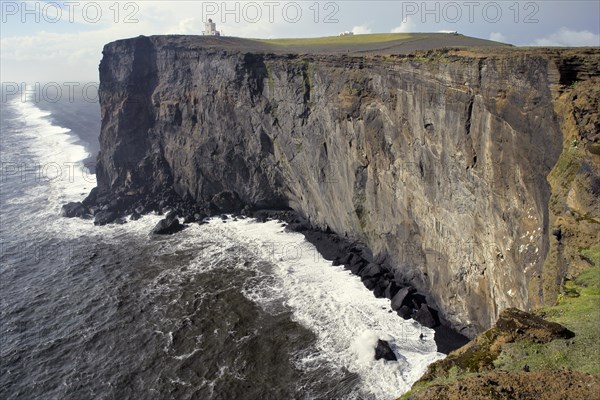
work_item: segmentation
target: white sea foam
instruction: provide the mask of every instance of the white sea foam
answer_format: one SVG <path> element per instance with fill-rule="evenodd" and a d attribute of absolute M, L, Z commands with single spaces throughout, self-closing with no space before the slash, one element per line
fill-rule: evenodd
<path fill-rule="evenodd" d="M 77 218 L 68 219 L 59 217 L 62 205 L 72 201 L 81 201 L 96 184 L 96 176 L 90 173 L 83 163 L 90 155 L 77 139 L 70 129 L 54 125 L 48 118 L 52 114 L 39 109 L 33 102 L 17 99 L 9 104 L 19 115 L 19 119 L 25 123 L 22 132 L 28 149 L 35 155 L 35 159 L 23 158 L 15 161 L 23 171 L 7 179 L 20 179 L 31 184 L 26 196 L 13 200 L 16 203 L 39 204 L 36 214 L 21 216 L 34 227 L 37 221 L 42 221 L 50 232 L 59 232 L 65 239 L 85 235 L 92 237 L 101 235 L 107 241 L 117 241 L 124 235 L 143 237 L 148 235 L 149 231 L 162 217 L 154 214 L 146 215 L 137 223 L 129 223 L 122 225 L 110 225 L 95 227 L 92 219 L 84 220 Z"/>
<path fill-rule="evenodd" d="M 279 312 L 272 305 L 282 301 L 292 309 L 296 320 L 317 335 L 317 351 L 309 353 L 299 360 L 300 366 L 309 369 L 322 363 L 331 362 L 361 376 L 363 390 L 377 399 L 395 399 L 408 390 L 430 363 L 445 356 L 436 351 L 433 330 L 423 327 L 411 320 L 405 321 L 390 311 L 389 299 L 376 299 L 364 286 L 358 277 L 340 267 L 334 267 L 320 256 L 313 245 L 307 242 L 301 234 L 285 232 L 280 222 L 274 221 L 259 223 L 251 219 L 223 222 L 217 217 L 205 225 L 193 224 L 175 236 L 157 240 L 165 246 L 157 246 L 156 255 L 196 249 L 199 245 L 209 243 L 186 267 L 181 276 L 205 272 L 211 269 L 228 267 L 256 269 L 261 274 L 247 283 L 243 293 L 250 299 L 262 305 L 266 311 Z M 161 216 L 152 215 L 124 225 L 113 226 L 112 230 L 145 236 Z M 399 362 L 374 361 L 374 350 L 378 338 L 390 341 Z M 274 271 L 264 271 L 259 268 L 260 261 L 274 265 Z M 254 258 L 252 265 L 246 266 L 243 259 Z M 248 256 L 235 259 L 240 255 L 237 250 Z M 422 341 L 419 337 L 420 332 L 426 335 Z M 112 228 L 102 227 L 101 232 Z"/>
<path fill-rule="evenodd" d="M 77 139 L 69 129 L 55 125 L 47 118 L 52 114 L 41 110 L 31 101 L 23 101 L 17 99 L 9 104 L 19 115 L 23 123 L 22 134 L 28 149 L 35 155 L 35 159 L 12 157 L 19 171 L 14 175 L 9 176 L 5 179 L 19 179 L 25 183 L 30 182 L 30 187 L 24 200 L 41 205 L 35 218 L 39 220 L 45 220 L 52 214 L 59 214 L 61 206 L 70 201 L 79 201 L 96 185 L 95 176 L 88 171 L 82 163 L 89 155 L 84 146 L 77 143 Z"/>
<path fill-rule="evenodd" d="M 410 389 L 411 385 L 420 377 L 430 363 L 444 357 L 436 348 L 433 330 L 423 327 L 411 320 L 405 321 L 390 311 L 389 300 L 375 298 L 371 292 L 364 287 L 359 278 L 321 258 L 311 244 L 307 242 L 301 234 L 284 232 L 280 223 L 276 221 L 260 223 L 250 220 L 231 221 L 226 224 L 213 220 L 204 230 L 214 229 L 238 243 L 245 243 L 252 253 L 258 254 L 263 259 L 274 263 L 279 289 L 270 296 L 282 296 L 286 304 L 293 309 L 296 320 L 314 332 L 318 338 L 318 355 L 312 354 L 303 361 L 307 364 L 328 360 L 361 376 L 364 390 L 379 399 L 393 399 Z M 390 340 L 400 362 L 374 361 L 374 351 L 378 339 Z M 266 295 L 260 298 L 253 295 L 252 300 L 261 301 L 268 306 L 272 298 Z M 426 336 L 423 340 L 418 338 L 421 332 Z"/>
<path fill-rule="evenodd" d="M 263 271 L 254 264 L 250 267 L 264 273 L 244 288 L 245 295 L 269 311 L 273 303 L 282 301 L 293 310 L 295 319 L 317 335 L 317 351 L 304 356 L 298 362 L 307 368 L 325 362 L 331 362 L 358 374 L 362 379 L 363 390 L 378 399 L 393 399 L 406 392 L 425 370 L 428 364 L 443 357 L 436 349 L 433 330 L 421 327 L 412 320 L 405 321 L 390 311 L 389 300 L 376 298 L 364 287 L 359 278 L 321 258 L 314 247 L 301 234 L 284 232 L 281 223 L 274 221 L 260 223 L 247 219 L 224 223 L 218 219 L 211 220 L 209 224 L 200 226 L 195 224 L 176 235 L 164 238 L 155 238 L 148 232 L 163 216 L 146 214 L 141 220 L 120 225 L 94 226 L 91 220 L 60 218 L 60 206 L 70 201 L 80 201 L 95 184 L 95 179 L 81 164 L 73 179 L 49 179 L 49 185 L 32 187 L 31 201 L 40 203 L 39 215 L 29 217 L 48 222 L 45 229 L 56 232 L 66 238 L 84 235 L 117 242 L 124 236 L 156 241 L 156 255 L 165 254 L 203 247 L 198 255 L 187 267 L 185 274 L 201 272 L 213 268 L 219 268 L 232 263 L 218 263 L 224 256 L 233 259 L 235 268 L 247 268 L 242 259 L 235 261 L 236 251 L 249 252 L 258 260 L 274 265 L 274 271 Z M 26 123 L 25 133 L 30 139 L 30 147 L 39 157 L 39 162 L 73 165 L 89 156 L 84 147 L 78 144 L 68 129 L 54 126 L 47 120 L 49 114 L 40 110 L 32 103 L 15 103 Z M 373 355 L 377 339 L 389 339 L 400 362 L 375 361 Z M 418 338 L 421 332 L 426 336 L 423 341 Z"/>
<path fill-rule="evenodd" d="M 377 399 L 395 399 L 408 390 L 430 363 L 445 356 L 436 351 L 433 331 L 411 320 L 405 321 L 390 311 L 389 299 L 376 299 L 364 286 L 359 278 L 321 258 L 314 247 L 300 234 L 284 232 L 279 222 L 259 223 L 248 219 L 223 223 L 216 217 L 205 225 L 194 224 L 176 235 L 157 239 L 157 255 L 197 249 L 201 244 L 216 241 L 199 252 L 198 256 L 189 263 L 180 278 L 218 268 L 233 265 L 237 268 L 257 268 L 256 262 L 248 267 L 241 261 L 231 263 L 238 254 L 233 250 L 235 246 L 243 253 L 274 265 L 274 276 L 265 271 L 247 284 L 243 292 L 249 299 L 262 305 L 265 310 L 277 312 L 273 305 L 282 301 L 291 308 L 295 319 L 317 335 L 317 351 L 307 354 L 299 360 L 300 367 L 308 369 L 328 361 L 361 376 L 363 390 Z M 102 235 L 104 241 L 123 235 L 142 237 L 151 237 L 148 233 L 161 216 L 148 215 L 139 220 L 122 225 L 95 227 L 88 222 L 74 219 L 68 223 L 79 224 L 79 231 L 91 235 Z M 373 353 L 378 339 L 390 340 L 399 362 L 375 361 Z M 175 285 L 177 280 L 169 279 L 169 285 Z M 418 338 L 421 332 L 426 336 L 423 340 Z M 161 285 L 156 285 L 153 290 L 160 290 Z M 171 276 L 175 271 L 164 271 Z"/>

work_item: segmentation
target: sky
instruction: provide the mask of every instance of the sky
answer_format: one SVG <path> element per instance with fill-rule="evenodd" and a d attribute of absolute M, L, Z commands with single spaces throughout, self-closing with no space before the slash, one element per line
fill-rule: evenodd
<path fill-rule="evenodd" d="M 398 0 L 382 1 L 353 0 L 349 1 L 284 1 L 278 0 L 250 1 L 11 1 L 0 0 L 0 79 L 3 83 L 98 82 L 98 67 L 104 44 L 118 39 L 143 35 L 170 34 L 201 34 L 204 22 L 210 17 L 225 35 L 252 38 L 311 37 L 336 35 L 344 31 L 351 31 L 357 34 L 399 32 L 424 32 L 457 31 L 461 34 L 508 43 L 519 46 L 600 46 L 600 0 L 584 1 L 470 1 L 403 1 Z"/>

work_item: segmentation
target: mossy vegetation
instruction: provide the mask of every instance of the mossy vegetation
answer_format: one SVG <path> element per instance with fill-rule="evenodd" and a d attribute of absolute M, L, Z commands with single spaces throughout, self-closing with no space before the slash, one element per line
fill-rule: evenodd
<path fill-rule="evenodd" d="M 580 253 L 582 257 L 592 264 L 592 265 L 596 267 L 600 267 L 600 243 L 599 245 L 593 246 L 588 248 L 580 249 Z M 597 278 L 600 279 L 600 276 Z"/>
<path fill-rule="evenodd" d="M 308 83 L 311 89 L 312 90 L 314 86 L 313 78 L 314 72 L 315 72 L 313 63 L 311 63 L 309 59 L 305 59 L 304 58 L 303 63 L 305 67 Z"/>
<path fill-rule="evenodd" d="M 355 82 L 351 81 L 347 83 L 342 92 L 342 95 L 347 96 L 354 97 L 360 95 L 361 91 L 359 85 Z"/>
<path fill-rule="evenodd" d="M 600 266 L 596 266 L 584 272 L 575 279 L 565 281 L 563 288 L 556 306 L 542 308 L 537 312 L 547 319 L 564 325 L 575 333 L 575 337 L 571 339 L 558 339 L 546 344 L 539 344 L 528 341 L 517 342 L 505 345 L 501 354 L 495 362 L 497 368 L 512 371 L 522 370 L 526 366 L 531 370 L 567 368 L 590 374 L 600 374 L 600 368 L 600 294 Z M 592 257 L 598 257 L 598 247 L 592 251 Z"/>
<path fill-rule="evenodd" d="M 479 345 L 457 350 L 460 356 L 450 362 L 443 363 L 448 359 L 431 365 L 427 374 L 408 392 L 400 399 L 409 399 L 411 395 L 435 385 L 447 385 L 471 376 L 495 370 L 511 372 L 568 369 L 591 374 L 600 374 L 600 289 L 600 245 L 588 249 L 584 249 L 580 252 L 594 260 L 595 266 L 585 271 L 574 279 L 565 281 L 561 294 L 556 305 L 539 309 L 535 313 L 549 321 L 559 323 L 573 332 L 575 336 L 571 338 L 558 338 L 544 343 L 535 338 L 527 338 L 503 343 L 501 331 L 495 327 L 478 337 Z"/>
<path fill-rule="evenodd" d="M 562 153 L 555 166 L 548 177 L 550 183 L 560 184 L 562 188 L 569 188 L 581 165 L 578 156 L 579 150 L 575 147 L 572 146 Z"/>
<path fill-rule="evenodd" d="M 457 367 L 451 367 L 447 372 L 447 374 L 437 378 L 431 382 L 425 382 L 419 381 L 412 387 L 410 391 L 404 394 L 399 400 L 405 400 L 409 399 L 411 395 L 433 385 L 446 385 L 451 384 L 459 380 L 468 376 L 475 375 L 477 374 L 473 373 L 469 373 L 462 370 Z"/>
<path fill-rule="evenodd" d="M 311 108 L 315 105 L 312 99 L 313 95 L 314 85 L 314 79 L 313 77 L 315 72 L 313 64 L 307 59 L 303 59 L 303 67 L 304 69 L 303 74 L 305 93 L 305 99 L 308 103 L 308 107 Z"/>
<path fill-rule="evenodd" d="M 268 92 L 268 97 L 270 100 L 270 105 L 269 112 L 272 117 L 277 120 L 279 116 L 278 107 L 279 107 L 278 103 L 275 99 L 275 83 L 273 71 L 273 66 L 269 63 L 265 63 L 266 75 L 267 84 Z"/>
<path fill-rule="evenodd" d="M 267 74 L 267 83 L 269 92 L 269 96 L 273 97 L 274 93 L 274 84 L 273 69 L 271 65 L 267 63 L 265 63 L 265 67 Z"/>

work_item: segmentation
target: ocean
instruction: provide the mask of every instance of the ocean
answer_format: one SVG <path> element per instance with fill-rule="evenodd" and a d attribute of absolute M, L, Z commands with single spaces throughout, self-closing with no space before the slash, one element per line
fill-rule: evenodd
<path fill-rule="evenodd" d="M 391 312 L 389 300 L 375 298 L 358 277 L 322 258 L 302 234 L 286 232 L 281 221 L 258 222 L 250 219 L 214 218 L 204 225 L 192 224 L 173 236 L 156 236 L 149 233 L 162 216 L 152 214 L 121 225 L 94 226 L 92 220 L 61 218 L 61 205 L 71 201 L 81 201 L 95 185 L 93 162 L 97 153 L 100 124 L 99 104 L 80 98 L 50 102 L 22 96 L 3 97 L 1 110 L 0 243 L 0 399 L 19 399 L 395 399 L 408 390 L 432 362 L 444 356 L 436 351 L 433 331 Z M 389 340 L 400 361 L 374 360 L 374 349 L 379 338 Z"/>

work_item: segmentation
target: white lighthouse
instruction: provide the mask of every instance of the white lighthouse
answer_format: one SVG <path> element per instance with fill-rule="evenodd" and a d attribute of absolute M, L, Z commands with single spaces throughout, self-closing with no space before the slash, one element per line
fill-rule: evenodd
<path fill-rule="evenodd" d="M 208 19 L 208 22 L 205 23 L 205 30 L 202 32 L 204 36 L 205 35 L 216 36 L 220 36 L 220 32 L 216 30 L 216 24 L 211 20 L 213 19 Z"/>

